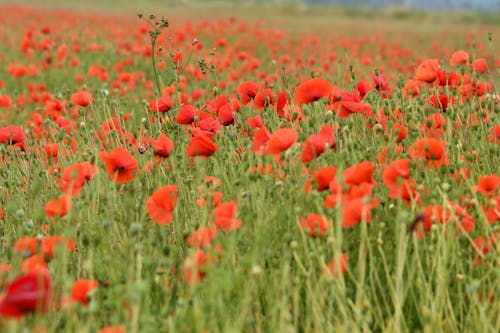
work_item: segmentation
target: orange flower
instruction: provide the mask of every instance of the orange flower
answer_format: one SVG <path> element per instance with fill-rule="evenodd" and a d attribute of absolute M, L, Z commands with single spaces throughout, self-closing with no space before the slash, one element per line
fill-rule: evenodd
<path fill-rule="evenodd" d="M 475 72 L 486 73 L 488 70 L 488 65 L 485 59 L 483 58 L 477 58 L 479 59 L 475 59 L 472 63 L 473 68 Z"/>
<path fill-rule="evenodd" d="M 294 100 L 296 104 L 305 104 L 314 102 L 326 97 L 327 98 L 332 94 L 334 90 L 334 86 L 324 78 L 315 78 L 306 81 L 297 86 L 294 93 Z"/>
<path fill-rule="evenodd" d="M 279 154 L 286 150 L 290 147 L 297 141 L 298 137 L 297 133 L 294 129 L 283 128 L 275 131 L 270 137 L 266 144 L 265 154 Z"/>
<path fill-rule="evenodd" d="M 450 65 L 452 66 L 456 66 L 460 64 L 467 64 L 469 60 L 469 55 L 466 51 L 462 50 L 460 50 L 453 53 L 449 61 Z"/>
<path fill-rule="evenodd" d="M 131 181 L 135 176 L 135 174 L 138 169 L 138 165 L 136 159 L 125 149 L 120 147 L 113 149 L 110 153 L 103 151 L 99 152 L 99 156 L 101 160 L 104 164 L 109 175 L 112 180 L 120 184 L 124 184 Z"/>
<path fill-rule="evenodd" d="M 13 250 L 14 248 L 14 251 L 25 256 L 30 256 L 38 252 L 39 242 L 37 238 L 35 237 L 23 237 L 19 239 L 18 239 L 14 245 Z"/>
<path fill-rule="evenodd" d="M 332 258 L 332 259 L 329 263 L 325 265 L 325 270 L 331 274 L 334 278 L 336 278 L 346 273 L 348 265 L 348 255 L 345 253 L 344 253 Z"/>
<path fill-rule="evenodd" d="M 10 96 L 8 95 L 0 95 L 0 107 L 2 107 L 6 108 L 12 106 L 12 100 Z"/>
<path fill-rule="evenodd" d="M 174 210 L 176 205 L 177 199 L 177 185 L 168 185 L 158 189 L 150 196 L 146 202 L 147 211 L 153 221 L 161 225 L 166 225 L 170 224 L 173 218 Z"/>
<path fill-rule="evenodd" d="M 98 331 L 97 333 L 125 333 L 126 331 L 125 326 L 108 326 Z"/>
<path fill-rule="evenodd" d="M 88 305 L 88 295 L 95 289 L 99 286 L 99 282 L 96 280 L 87 280 L 81 279 L 83 280 L 77 280 L 73 285 L 71 292 L 71 300 L 80 303 L 85 307 Z"/>
<path fill-rule="evenodd" d="M 438 74 L 439 64 L 440 66 L 439 61 L 438 59 L 428 59 L 423 62 L 417 67 L 416 74 L 415 76 L 417 80 L 427 82 L 432 82 L 436 80 Z"/>
<path fill-rule="evenodd" d="M 52 218 L 56 216 L 63 217 L 70 211 L 72 210 L 71 199 L 72 198 L 68 195 L 65 194 L 56 199 L 50 200 L 45 206 L 45 215 Z"/>

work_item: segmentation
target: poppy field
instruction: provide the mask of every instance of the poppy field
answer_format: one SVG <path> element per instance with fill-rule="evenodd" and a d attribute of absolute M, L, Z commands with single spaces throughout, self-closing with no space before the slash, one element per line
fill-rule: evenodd
<path fill-rule="evenodd" d="M 1 3 L 0 18 L 0 332 L 256 332 L 500 332 L 500 117 L 499 76 L 500 24 L 476 17 L 378 12 L 366 17 L 347 11 L 261 7 L 245 7 L 246 13 L 219 10 L 215 7 L 143 7 L 150 12 L 87 8 L 39 8 Z"/>

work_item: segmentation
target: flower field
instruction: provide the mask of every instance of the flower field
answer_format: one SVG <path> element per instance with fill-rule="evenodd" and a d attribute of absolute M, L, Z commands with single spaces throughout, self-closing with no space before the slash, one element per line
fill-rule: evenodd
<path fill-rule="evenodd" d="M 0 332 L 258 332 L 500 332 L 500 86 L 500 24 L 470 16 L 377 11 L 370 15 L 346 10 L 245 6 L 243 11 L 222 10 L 214 5 L 183 5 L 156 7 L 147 0 L 140 14 L 125 6 L 122 11 L 91 0 L 88 7 L 68 8 L 58 3 L 45 9 L 2 3 L 0 11 Z"/>

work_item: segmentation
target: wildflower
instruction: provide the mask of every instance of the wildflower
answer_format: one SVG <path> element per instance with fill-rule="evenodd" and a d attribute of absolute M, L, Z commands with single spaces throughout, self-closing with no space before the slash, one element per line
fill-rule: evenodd
<path fill-rule="evenodd" d="M 177 199 L 177 185 L 168 185 L 158 189 L 147 199 L 146 204 L 147 211 L 152 220 L 158 224 L 163 225 L 168 225 L 172 222 L 174 211 L 176 205 Z"/>
<path fill-rule="evenodd" d="M 0 302 L 0 315 L 6 317 L 19 318 L 29 313 L 36 312 L 46 312 L 50 303 L 52 295 L 52 284 L 50 276 L 47 271 L 40 270 L 28 273 L 21 276 L 14 280 L 7 286 L 6 291 Z"/>
<path fill-rule="evenodd" d="M 91 103 L 92 105 L 93 99 L 91 92 L 81 91 L 76 93 L 72 94 L 71 98 L 71 102 L 77 105 L 85 107 L 90 105 Z"/>
<path fill-rule="evenodd" d="M 424 163 L 424 165 L 432 168 L 436 168 L 449 165 L 448 156 L 445 149 L 446 145 L 446 141 L 439 141 L 434 138 L 423 138 L 418 140 L 409 148 L 409 152 L 412 157 L 414 161 L 420 161 Z"/>
<path fill-rule="evenodd" d="M 104 164 L 110 178 L 114 181 L 120 184 L 124 184 L 133 180 L 138 169 L 138 164 L 135 158 L 124 148 L 119 147 L 114 149 L 109 153 L 105 151 L 99 152 L 99 156 L 101 160 Z"/>
<path fill-rule="evenodd" d="M 235 218 L 236 214 L 236 210 L 237 206 L 235 201 L 229 201 L 231 202 L 222 203 L 217 206 L 213 211 L 213 215 L 216 217 L 214 222 L 218 229 L 230 230 L 237 229 L 241 227 L 241 221 Z"/>
<path fill-rule="evenodd" d="M 205 135 L 200 135 L 195 137 L 188 143 L 187 150 L 187 156 L 190 157 L 199 156 L 208 157 L 215 153 L 218 149 L 217 145 L 213 142 L 211 138 Z"/>
<path fill-rule="evenodd" d="M 71 290 L 71 299 L 73 302 L 77 302 L 81 304 L 85 307 L 88 305 L 88 297 L 91 292 L 99 286 L 99 282 L 96 280 L 88 280 L 82 279 L 74 282 L 73 286 Z"/>
<path fill-rule="evenodd" d="M 319 100 L 323 98 L 327 98 L 333 93 L 334 89 L 333 85 L 324 78 L 315 78 L 306 81 L 298 85 L 295 90 L 294 95 L 294 100 L 296 104 L 306 104 L 314 102 Z"/>
<path fill-rule="evenodd" d="M 316 237 L 325 234 L 330 224 L 325 217 L 318 214 L 310 214 L 305 218 L 301 218 L 300 221 L 301 228 L 308 232 L 311 237 Z"/>
<path fill-rule="evenodd" d="M 270 137 L 266 144 L 265 153 L 268 154 L 279 154 L 286 150 L 290 147 L 297 141 L 298 137 L 297 133 L 294 129 L 283 128 L 275 131 Z"/>

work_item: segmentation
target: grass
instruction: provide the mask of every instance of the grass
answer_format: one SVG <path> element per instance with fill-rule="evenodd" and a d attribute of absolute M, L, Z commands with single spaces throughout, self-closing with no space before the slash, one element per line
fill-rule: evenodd
<path fill-rule="evenodd" d="M 500 280 L 498 222 L 489 222 L 485 213 L 499 195 L 497 187 L 489 195 L 474 191 L 480 176 L 500 174 L 499 145 L 488 140 L 491 128 L 498 123 L 498 26 L 486 23 L 460 21 L 460 14 L 443 17 L 439 12 L 406 17 L 385 12 L 379 17 L 370 12 L 348 12 L 336 9 L 247 5 L 232 26 L 227 22 L 234 5 L 208 4 L 162 4 L 143 0 L 112 5 L 108 2 L 44 2 L 44 9 L 11 8 L 0 13 L 0 38 L 8 47 L 0 48 L 0 58 L 6 64 L 33 65 L 40 69 L 36 77 L 3 75 L 0 96 L 9 95 L 15 102 L 1 111 L 0 126 L 21 125 L 27 137 L 22 150 L 4 142 L 0 147 L 1 263 L 11 265 L 1 282 L 5 302 L 8 284 L 29 271 L 47 265 L 54 290 L 48 312 L 29 311 L 19 320 L 0 317 L 0 329 L 10 332 L 96 332 L 108 326 L 119 326 L 127 332 L 499 332 Z M 324 166 L 336 166 L 338 183 L 355 197 L 359 187 L 345 183 L 345 170 L 364 161 L 374 162 L 372 193 L 360 196 L 380 200 L 369 216 L 362 208 L 357 225 L 343 227 L 345 206 L 325 207 L 324 199 L 335 190 L 318 191 L 313 174 Z M 374 88 L 361 100 L 375 111 L 370 115 L 354 113 L 346 119 L 338 117 L 338 106 L 324 98 L 310 104 L 294 105 L 294 92 L 297 85 L 314 76 L 323 77 L 340 89 L 355 92 L 357 81 L 372 82 L 372 74 L 381 69 L 393 93 L 387 99 Z M 209 114 L 216 95 L 227 94 L 235 101 L 240 100 L 241 109 L 234 113 L 234 123 L 223 127 L 212 137 L 219 150 L 207 159 L 186 156 L 192 126 L 175 122 L 181 93 L 185 101 L 219 122 L 218 114 Z M 142 23 L 134 14 L 163 13 L 172 23 L 158 39 L 158 59 L 167 66 L 159 71 L 159 80 L 171 83 L 172 109 L 165 113 L 149 112 L 149 102 L 155 99 L 155 80 L 148 51 L 149 35 L 137 33 Z M 201 227 L 214 227 L 214 192 L 222 193 L 222 202 L 236 202 L 241 228 L 219 231 L 210 246 L 202 247 L 208 263 L 193 266 L 193 274 L 204 273 L 202 281 L 192 282 L 185 271 L 198 249 L 188 244 L 188 237 Z M 442 68 L 491 86 L 490 91 L 461 98 L 466 81 L 455 85 L 423 84 L 418 98 L 403 96 L 403 85 L 415 76 L 415 68 L 426 58 L 440 58 Z M 48 202 L 64 194 L 58 183 L 65 168 L 87 160 L 100 171 L 85 183 L 80 194 L 71 198 L 72 209 L 51 218 L 45 209 Z M 304 121 L 280 117 L 273 106 L 261 111 L 253 103 L 243 106 L 236 90 L 243 81 L 267 82 L 273 93 L 287 91 L 290 114 L 304 112 Z M 245 121 L 258 115 L 271 134 L 282 128 L 294 128 L 299 139 L 277 157 L 253 153 L 253 135 L 245 136 Z M 447 122 L 437 139 L 445 142 L 449 165 L 432 168 L 423 166 L 410 149 L 424 134 L 423 126 L 431 127 L 429 116 L 439 114 Z M 382 176 L 391 161 L 410 158 L 410 176 L 422 200 L 392 198 Z M 107 172 L 100 153 L 118 147 L 126 147 L 140 167 L 130 182 L 118 185 Z M 170 225 L 156 224 L 145 204 L 156 190 L 168 184 L 177 184 L 177 200 Z M 335 127 L 336 146 L 310 162 L 300 162 L 306 140 L 326 125 Z M 74 251 L 59 245 L 52 257 L 35 245 L 35 252 L 15 245 L 24 237 L 42 240 L 55 235 L 74 240 Z M 472 67 L 448 65 L 448 59 L 457 49 L 465 49 L 473 59 L 485 57 L 490 68 L 486 74 L 472 73 Z M 324 217 L 329 226 L 321 236 L 313 238 L 300 222 L 312 212 Z M 77 301 L 71 290 L 79 279 L 99 280 L 99 286 L 87 295 L 88 305 Z M 149 138 L 157 139 L 162 132 L 176 145 L 160 165 Z M 75 106 L 70 97 L 82 87 L 93 94 L 93 102 L 87 107 Z M 446 111 L 431 105 L 430 97 L 445 93 L 456 100 Z M 98 139 L 103 123 L 115 116 L 122 130 L 111 130 L 105 143 Z M 333 273 L 324 267 L 342 254 L 349 256 L 346 271 Z M 69 127 L 59 118 L 49 116 L 50 102 L 61 101 Z M 20 51 L 21 40 L 33 26 L 33 53 Z M 393 131 L 394 124 L 405 124 L 409 135 L 398 144 Z M 47 102 L 28 89 L 28 83 L 46 85 Z M 94 64 L 105 67 L 110 78 L 98 78 L 87 74 Z M 45 154 L 46 143 L 58 143 L 58 161 Z M 182 70 L 179 74 L 170 54 L 183 50 Z M 460 230 L 461 220 L 471 217 L 474 227 L 469 233 Z M 466 120 L 480 110 L 489 110 L 489 119 Z M 466 167 L 470 176 L 457 179 L 449 175 Z M 194 51 L 191 42 L 195 36 L 204 47 Z M 26 262 L 42 251 L 42 263 Z M 442 213 L 425 210 L 431 205 L 444 207 Z M 274 171 L 267 173 L 252 170 L 269 165 Z M 428 231 L 413 227 L 427 219 Z M 210 175 L 220 180 L 220 186 L 205 181 Z M 68 46 L 67 56 L 57 57 L 63 45 Z M 39 31 L 46 25 L 52 29 L 47 37 Z M 33 125 L 35 112 L 41 115 L 41 124 Z M 196 71 L 204 59 L 206 74 Z M 200 99 L 192 98 L 195 89 L 202 90 Z M 228 46 L 216 46 L 219 39 L 226 39 Z M 40 46 L 49 35 L 51 47 Z M 251 67 L 253 60 L 260 61 L 256 70 Z M 248 60 L 236 60 L 244 52 Z M 197 120 L 208 116 L 198 111 Z M 379 154 L 388 149 L 386 160 Z M 22 94 L 27 102 L 15 100 Z M 200 195 L 207 203 L 200 206 Z M 286 65 L 283 56 L 292 59 Z"/>

